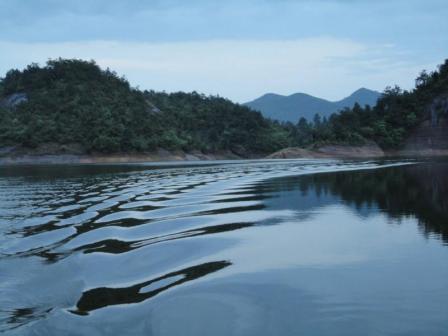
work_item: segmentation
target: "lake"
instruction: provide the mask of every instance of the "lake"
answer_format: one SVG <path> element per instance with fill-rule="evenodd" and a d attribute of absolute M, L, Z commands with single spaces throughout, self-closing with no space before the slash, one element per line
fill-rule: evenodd
<path fill-rule="evenodd" d="M 379 161 L 291 160 L 155 165 L 140 165 L 0 167 L 0 330 L 12 335 L 355 335 L 448 335 L 448 161 L 387 160 Z"/>

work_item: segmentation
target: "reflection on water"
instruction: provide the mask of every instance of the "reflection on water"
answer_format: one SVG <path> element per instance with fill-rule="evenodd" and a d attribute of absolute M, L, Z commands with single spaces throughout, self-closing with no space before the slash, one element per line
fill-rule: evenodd
<path fill-rule="evenodd" d="M 97 334 L 102 335 L 196 335 L 206 333 L 216 335 L 340 335 L 443 335 L 448 328 L 448 164 L 443 162 L 342 162 L 326 160 L 277 161 L 230 164 L 162 167 L 138 165 L 0 168 L 0 330 L 19 335 Z"/>
<path fill-rule="evenodd" d="M 364 216 L 374 215 L 379 211 L 384 212 L 390 219 L 399 220 L 404 217 L 415 216 L 425 234 L 436 233 L 448 244 L 448 164 L 442 163 L 421 164 L 377 170 L 373 170 L 353 172 L 341 172 L 330 174 L 319 174 L 285 178 L 262 184 L 258 187 L 258 193 L 272 192 L 277 196 L 266 202 L 277 208 L 291 208 L 303 210 L 342 202 L 356 210 L 359 215 Z"/>
<path fill-rule="evenodd" d="M 86 312 L 108 306 L 123 304 L 136 303 L 143 301 L 156 295 L 163 291 L 175 286 L 201 277 L 229 266 L 232 263 L 223 261 L 211 262 L 191 267 L 178 271 L 147 281 L 125 288 L 97 288 L 84 292 L 77 304 L 77 311 L 74 313 L 82 314 L 86 314 Z M 168 283 L 164 282 L 162 286 L 149 291 L 141 292 L 143 288 L 147 287 L 155 283 L 174 278 L 172 282 Z"/>

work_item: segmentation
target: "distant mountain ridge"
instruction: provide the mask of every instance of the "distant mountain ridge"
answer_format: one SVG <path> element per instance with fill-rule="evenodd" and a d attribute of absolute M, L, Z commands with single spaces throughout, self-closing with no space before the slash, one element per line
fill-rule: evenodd
<path fill-rule="evenodd" d="M 334 102 L 330 101 L 303 93 L 297 93 L 287 96 L 270 93 L 264 95 L 250 102 L 243 104 L 261 112 L 265 117 L 281 121 L 288 121 L 296 123 L 302 116 L 310 122 L 316 113 L 323 117 L 327 117 L 336 112 L 346 107 L 352 108 L 356 102 L 362 106 L 368 105 L 374 106 L 382 93 L 364 88 L 360 88 L 347 97 L 339 101 Z"/>

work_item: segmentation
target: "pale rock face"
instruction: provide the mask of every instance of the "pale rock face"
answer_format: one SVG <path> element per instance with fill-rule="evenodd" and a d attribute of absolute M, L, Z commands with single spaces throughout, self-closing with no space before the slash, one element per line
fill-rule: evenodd
<path fill-rule="evenodd" d="M 439 123 L 440 115 L 448 115 L 448 97 L 439 97 L 435 99 L 434 99 L 432 103 L 429 107 L 429 111 L 431 119 L 431 125 L 432 127 L 436 127 Z"/>
<path fill-rule="evenodd" d="M 267 157 L 271 159 L 283 159 L 306 158 L 360 158 L 383 157 L 385 154 L 377 144 L 373 142 L 367 142 L 366 144 L 357 146 L 343 145 L 333 144 L 335 145 L 327 145 L 314 149 L 306 149 L 295 147 L 287 148 L 279 151 Z"/>
<path fill-rule="evenodd" d="M 410 154 L 421 153 L 425 155 L 446 155 L 448 152 L 448 96 L 441 96 L 436 98 L 435 98 L 427 108 L 428 118 L 413 130 L 404 145 L 404 151 Z"/>
<path fill-rule="evenodd" d="M 25 103 L 28 101 L 28 97 L 26 93 L 15 93 L 8 96 L 2 100 L 0 102 L 0 106 L 2 106 L 8 108 L 14 108 L 23 103 Z"/>
<path fill-rule="evenodd" d="M 435 154 L 431 152 L 442 150 L 448 152 L 448 120 L 443 117 L 438 117 L 436 123 L 432 120 L 427 120 L 419 125 L 410 135 L 406 141 L 403 149 L 408 152 L 416 152 L 420 151 L 429 153 L 426 154 Z"/>

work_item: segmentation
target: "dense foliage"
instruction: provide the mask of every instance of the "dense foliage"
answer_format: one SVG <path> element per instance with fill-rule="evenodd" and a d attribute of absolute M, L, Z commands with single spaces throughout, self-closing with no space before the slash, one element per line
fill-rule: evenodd
<path fill-rule="evenodd" d="M 240 153 L 269 152 L 279 149 L 287 145 L 287 132 L 277 124 L 263 118 L 259 113 L 219 97 L 208 97 L 194 93 L 177 93 L 171 94 L 151 92 L 142 92 L 131 87 L 128 82 L 110 70 L 101 70 L 93 61 L 69 60 L 49 60 L 44 67 L 32 63 L 24 71 L 10 70 L 0 82 L 0 96 L 4 99 L 18 93 L 25 93 L 29 100 L 12 108 L 1 108 L 0 113 L 0 145 L 17 144 L 32 148 L 44 143 L 71 144 L 81 144 L 85 150 L 102 152 L 147 151 L 158 148 L 191 150 L 198 149 L 207 151 L 230 150 Z"/>
<path fill-rule="evenodd" d="M 165 117 L 166 127 L 161 139 L 165 148 L 184 148 L 208 151 L 215 151 L 225 149 L 229 149 L 237 153 L 242 154 L 249 152 L 255 153 L 275 151 L 288 145 L 288 134 L 286 130 L 276 123 L 263 118 L 261 114 L 241 105 L 235 104 L 226 99 L 218 97 L 209 97 L 195 93 L 184 93 L 180 92 L 170 94 L 144 91 L 144 96 L 156 106 L 162 110 Z"/>
<path fill-rule="evenodd" d="M 295 186 L 307 195 L 314 194 L 326 198 L 337 195 L 344 201 L 358 208 L 363 216 L 368 214 L 370 208 L 381 208 L 391 219 L 398 219 L 411 215 L 417 217 L 419 224 L 426 233 L 438 233 L 448 244 L 448 194 L 448 164 L 444 163 L 417 165 L 411 165 L 404 167 L 365 171 L 347 172 L 340 172 L 332 174 L 311 174 L 292 181 L 299 185 Z M 287 183 L 282 187 L 290 189 L 293 183 Z"/>
<path fill-rule="evenodd" d="M 16 145 L 31 148 L 44 144 L 78 144 L 87 152 L 133 152 L 150 151 L 159 148 L 174 150 L 201 150 L 207 152 L 228 150 L 244 156 L 253 153 L 266 153 L 290 146 L 305 147 L 325 143 L 361 144 L 367 140 L 374 140 L 384 148 L 398 147 L 412 129 L 428 116 L 427 108 L 433 99 L 448 94 L 448 60 L 432 73 L 422 72 L 416 81 L 416 88 L 411 91 L 402 91 L 399 87 L 387 88 L 375 107 L 356 105 L 322 120 L 317 114 L 311 123 L 302 118 L 297 124 L 276 122 L 263 118 L 260 113 L 220 97 L 201 95 L 197 93 L 174 93 L 170 94 L 151 91 L 141 91 L 131 87 L 127 81 L 108 69 L 103 71 L 92 61 L 58 59 L 49 61 L 42 67 L 33 63 L 22 71 L 11 69 L 0 82 L 0 146 Z M 26 95 L 27 100 L 13 106 L 4 103 L 16 94 Z"/>
<path fill-rule="evenodd" d="M 416 88 L 411 91 L 403 91 L 398 86 L 386 88 L 382 96 L 374 107 L 367 106 L 363 107 L 357 104 L 351 109 L 346 109 L 323 120 L 317 115 L 312 123 L 308 123 L 305 119 L 301 119 L 297 125 L 285 125 L 289 130 L 295 143 L 302 146 L 323 143 L 337 143 L 360 144 L 368 140 L 375 140 L 382 148 L 396 148 L 401 145 L 412 129 L 429 117 L 428 107 L 436 97 L 448 97 L 448 59 L 444 64 L 440 65 L 437 71 L 429 73 L 423 71 L 416 80 Z"/>

